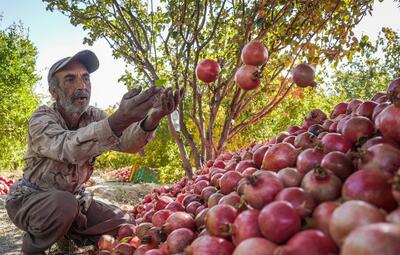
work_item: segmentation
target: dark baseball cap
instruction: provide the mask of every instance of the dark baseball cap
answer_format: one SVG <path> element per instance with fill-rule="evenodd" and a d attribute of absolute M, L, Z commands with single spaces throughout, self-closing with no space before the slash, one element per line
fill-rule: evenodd
<path fill-rule="evenodd" d="M 48 75 L 48 81 L 49 83 L 52 77 L 53 77 L 55 73 L 64 67 L 69 63 L 74 60 L 79 62 L 84 65 L 89 73 L 91 73 L 97 70 L 99 66 L 99 62 L 97 57 L 92 51 L 88 50 L 84 50 L 75 54 L 74 56 L 70 57 L 66 57 L 57 61 L 57 62 L 53 64 L 49 70 Z"/>

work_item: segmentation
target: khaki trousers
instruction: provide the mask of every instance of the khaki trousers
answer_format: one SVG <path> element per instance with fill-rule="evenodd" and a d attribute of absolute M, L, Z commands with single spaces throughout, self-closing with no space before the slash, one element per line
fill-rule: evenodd
<path fill-rule="evenodd" d="M 22 251 L 26 253 L 36 253 L 45 251 L 58 240 L 64 237 L 77 241 L 81 241 L 80 245 L 85 245 L 84 240 L 92 243 L 96 242 L 101 235 L 106 233 L 111 234 L 115 234 L 121 224 L 128 223 L 134 223 L 134 218 L 117 207 L 94 200 L 85 214 L 81 212 L 76 197 L 69 192 L 56 190 L 50 191 L 41 191 L 22 194 L 7 201 L 6 206 L 7 212 L 10 218 L 15 225 L 26 232 L 23 238 Z"/>

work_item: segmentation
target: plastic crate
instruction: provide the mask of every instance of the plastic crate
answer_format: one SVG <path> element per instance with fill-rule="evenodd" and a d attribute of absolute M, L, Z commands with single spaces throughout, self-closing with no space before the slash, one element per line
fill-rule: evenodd
<path fill-rule="evenodd" d="M 153 169 L 146 167 L 141 167 L 132 171 L 132 182 L 135 183 L 159 183 L 159 176 L 158 172 Z"/>

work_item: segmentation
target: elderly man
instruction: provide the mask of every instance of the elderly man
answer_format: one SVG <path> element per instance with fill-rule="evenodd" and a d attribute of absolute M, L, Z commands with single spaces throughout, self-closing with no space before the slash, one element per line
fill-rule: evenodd
<path fill-rule="evenodd" d="M 40 106 L 33 114 L 29 122 L 28 139 L 28 150 L 25 156 L 25 166 L 22 179 L 16 182 L 12 187 L 6 201 L 6 208 L 9 216 L 15 225 L 25 231 L 22 247 L 22 254 L 43 254 L 52 244 L 66 236 L 76 241 L 81 240 L 95 242 L 101 234 L 115 232 L 120 224 L 135 221 L 130 216 L 114 206 L 94 200 L 82 187 L 92 174 L 95 158 L 105 151 L 112 150 L 134 153 L 142 149 L 154 137 L 154 131 L 163 117 L 174 111 L 182 97 L 183 90 L 173 90 L 153 87 L 143 92 L 137 87 L 124 94 L 117 111 L 108 117 L 102 110 L 89 105 L 91 90 L 90 74 L 98 68 L 99 64 L 96 54 L 86 49 L 71 57 L 64 58 L 56 62 L 50 69 L 48 75 L 49 91 L 56 102 L 50 106 Z"/>

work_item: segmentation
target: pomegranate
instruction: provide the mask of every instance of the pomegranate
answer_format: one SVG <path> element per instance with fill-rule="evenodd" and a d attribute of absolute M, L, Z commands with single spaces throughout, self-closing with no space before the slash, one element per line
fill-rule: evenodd
<path fill-rule="evenodd" d="M 344 123 L 342 131 L 343 136 L 349 141 L 353 144 L 362 144 L 367 138 L 372 137 L 375 131 L 374 125 L 371 120 L 366 117 L 360 116 L 355 116 L 350 118 Z"/>
<path fill-rule="evenodd" d="M 233 255 L 246 255 L 250 254 L 255 255 L 273 255 L 274 250 L 276 249 L 277 245 L 268 240 L 264 238 L 256 237 L 252 238 L 250 238 L 245 240 L 238 245 L 235 249 L 233 253 Z"/>
<path fill-rule="evenodd" d="M 201 229 L 205 228 L 205 216 L 207 213 L 209 209 L 207 208 L 205 208 L 197 214 L 195 218 L 195 223 L 198 230 L 203 230 Z"/>
<path fill-rule="evenodd" d="M 135 233 L 136 227 L 135 225 L 126 223 L 128 224 L 124 224 L 119 228 L 118 233 L 118 239 L 122 239 L 129 236 L 133 237 Z"/>
<path fill-rule="evenodd" d="M 200 195 L 203 189 L 209 186 L 210 186 L 210 182 L 207 180 L 201 180 L 197 182 L 194 185 L 194 190 L 193 190 L 195 194 Z"/>
<path fill-rule="evenodd" d="M 332 151 L 340 151 L 344 153 L 346 153 L 352 146 L 351 142 L 346 139 L 343 135 L 335 133 L 328 133 L 328 134 L 324 136 L 321 140 L 321 144 L 325 153 L 328 153 Z"/>
<path fill-rule="evenodd" d="M 267 152 L 265 153 L 262 166 L 260 167 L 263 169 L 274 171 L 276 172 L 283 168 L 288 167 L 294 166 L 295 165 L 298 152 L 297 151 L 293 145 L 286 143 L 279 143 L 281 144 L 276 144 L 269 148 Z"/>
<path fill-rule="evenodd" d="M 299 186 L 303 177 L 303 175 L 295 168 L 288 167 L 280 170 L 277 175 L 285 187 L 292 187 Z"/>
<path fill-rule="evenodd" d="M 244 195 L 245 199 L 249 205 L 256 209 L 260 209 L 273 200 L 275 196 L 278 192 L 284 188 L 283 184 L 278 177 L 266 171 L 259 171 L 252 176 L 247 178 L 248 182 L 244 187 Z"/>
<path fill-rule="evenodd" d="M 222 197 L 218 202 L 218 204 L 227 204 L 232 206 L 239 210 L 240 209 L 242 208 L 243 204 L 243 203 L 240 196 L 239 195 L 236 191 L 234 191 Z"/>
<path fill-rule="evenodd" d="M 289 239 L 295 233 L 300 230 L 301 222 L 300 215 L 296 211 L 294 207 L 289 203 L 285 201 L 274 201 L 264 207 L 261 211 L 258 218 L 258 222 L 262 235 L 267 238 L 267 239 L 276 243 L 283 243 Z"/>
<path fill-rule="evenodd" d="M 319 124 L 323 123 L 323 121 L 327 119 L 327 117 L 325 113 L 320 109 L 314 109 L 310 111 L 310 112 L 306 118 L 307 119 L 312 119 L 316 121 Z"/>
<path fill-rule="evenodd" d="M 154 208 L 157 211 L 165 208 L 169 203 L 173 201 L 172 197 L 166 196 L 160 196 L 157 200 L 155 205 Z"/>
<path fill-rule="evenodd" d="M 199 237 L 194 240 L 190 246 L 185 249 L 185 254 L 190 255 L 200 255 L 204 254 L 211 255 L 230 255 L 234 252 L 234 247 L 232 243 L 222 238 L 211 236 L 204 235 Z"/>
<path fill-rule="evenodd" d="M 126 243 L 118 243 L 114 248 L 113 253 L 115 252 L 116 254 L 125 255 L 132 255 L 134 251 L 134 249 L 130 244 Z"/>
<path fill-rule="evenodd" d="M 186 228 L 180 228 L 171 232 L 168 237 L 166 241 L 168 245 L 168 250 L 170 254 L 174 254 L 178 253 L 183 252 L 185 248 L 191 244 L 196 237 L 195 233 L 192 231 Z"/>
<path fill-rule="evenodd" d="M 399 144 L 400 144 L 400 107 L 394 104 L 385 108 L 378 116 L 376 120 L 377 122 L 377 126 L 381 133 L 383 137 L 388 139 L 389 140 L 393 140 Z"/>
<path fill-rule="evenodd" d="M 372 112 L 371 120 L 374 121 L 376 120 L 378 115 L 386 108 L 390 105 L 391 105 L 390 102 L 385 102 L 378 104 L 374 109 L 373 114 Z"/>
<path fill-rule="evenodd" d="M 348 104 L 348 106 L 346 112 L 347 114 L 351 114 L 351 113 L 355 112 L 355 111 L 361 103 L 362 103 L 364 102 L 359 99 L 352 99 Z"/>
<path fill-rule="evenodd" d="M 371 147 L 377 144 L 383 144 L 381 143 L 389 144 L 398 149 L 399 149 L 398 145 L 394 141 L 386 139 L 381 136 L 375 136 L 375 137 L 368 139 L 361 147 L 361 152 L 365 152 Z"/>
<path fill-rule="evenodd" d="M 217 205 L 219 201 L 224 195 L 221 193 L 218 192 L 214 193 L 210 196 L 208 200 L 207 205 L 208 208 L 212 208 L 213 206 Z"/>
<path fill-rule="evenodd" d="M 338 254 L 338 249 L 333 241 L 327 236 L 322 232 L 318 230 L 306 230 L 300 232 L 296 234 L 288 241 L 286 246 L 278 247 L 274 254 L 275 255 L 334 255 Z"/>
<path fill-rule="evenodd" d="M 317 136 L 321 133 L 326 131 L 327 130 L 329 129 L 325 129 L 322 125 L 318 124 L 314 124 L 312 125 L 308 128 L 307 132 L 315 136 Z"/>
<path fill-rule="evenodd" d="M 208 83 L 213 82 L 217 79 L 219 74 L 221 70 L 220 66 L 216 61 L 209 59 L 205 59 L 197 64 L 196 69 L 196 74 L 198 79 L 204 82 Z"/>
<path fill-rule="evenodd" d="M 196 215 L 196 211 L 198 207 L 202 206 L 202 203 L 201 203 L 197 201 L 192 201 L 194 202 L 189 203 L 187 207 L 186 208 L 186 212 L 192 215 Z"/>
<path fill-rule="evenodd" d="M 361 103 L 358 107 L 355 112 L 355 114 L 359 116 L 363 116 L 369 118 L 371 120 L 374 109 L 378 104 L 378 103 L 371 101 L 366 101 L 362 103 Z"/>
<path fill-rule="evenodd" d="M 239 162 L 236 167 L 235 171 L 240 172 L 238 173 L 243 173 L 243 171 L 250 167 L 256 167 L 256 166 L 253 160 L 243 160 Z"/>
<path fill-rule="evenodd" d="M 400 229 L 399 225 L 395 224 L 381 223 L 377 223 L 373 224 L 367 225 L 356 229 L 352 232 L 349 235 L 345 240 L 343 245 L 341 255 L 398 255 L 400 250 Z"/>
<path fill-rule="evenodd" d="M 185 207 L 180 203 L 176 201 L 172 201 L 174 202 L 170 202 L 165 208 L 165 210 L 168 210 L 172 212 L 183 211 L 185 211 Z"/>
<path fill-rule="evenodd" d="M 298 155 L 296 163 L 296 167 L 299 172 L 303 175 L 304 175 L 308 172 L 321 164 L 322 159 L 325 155 L 318 149 L 312 149 L 310 148 L 303 151 Z"/>
<path fill-rule="evenodd" d="M 339 202 L 329 201 L 319 204 L 314 210 L 312 216 L 312 222 L 313 228 L 320 230 L 330 237 L 329 226 L 330 220 L 334 211 L 340 204 Z"/>
<path fill-rule="evenodd" d="M 324 156 L 321 162 L 321 167 L 332 172 L 333 173 L 343 181 L 354 171 L 354 167 L 352 162 L 347 155 L 339 151 L 334 151 L 329 153 Z"/>
<path fill-rule="evenodd" d="M 214 173 L 216 174 L 212 175 L 211 180 L 210 180 L 212 185 L 217 188 L 220 188 L 219 183 L 220 178 L 223 176 L 223 173 Z"/>
<path fill-rule="evenodd" d="M 161 227 L 172 213 L 174 213 L 171 211 L 166 209 L 162 209 L 162 210 L 157 211 L 153 214 L 152 219 L 151 221 L 153 225 L 157 227 Z"/>
<path fill-rule="evenodd" d="M 383 96 L 386 96 L 387 95 L 386 92 L 380 91 L 382 92 L 379 92 L 375 93 L 371 99 L 371 101 L 377 102 L 376 101 L 376 100 Z"/>
<path fill-rule="evenodd" d="M 398 149 L 389 144 L 382 143 L 378 144 L 372 146 L 365 151 L 361 151 L 360 154 L 361 160 L 360 164 L 361 164 L 360 168 L 367 170 L 374 170 L 383 171 L 392 175 L 396 173 L 400 166 L 400 149 Z"/>
<path fill-rule="evenodd" d="M 181 228 L 187 228 L 191 230 L 195 230 L 195 223 L 193 217 L 189 214 L 185 212 L 175 212 L 170 215 L 166 221 L 166 222 L 162 227 L 163 232 L 169 234 L 176 229 Z"/>
<path fill-rule="evenodd" d="M 340 246 L 342 245 L 344 241 L 348 234 L 352 231 L 358 227 L 372 223 L 383 222 L 385 221 L 385 213 L 384 213 L 374 206 L 366 202 L 357 200 L 348 201 L 336 208 L 332 214 L 329 224 L 329 230 L 332 237 L 335 242 Z"/>
<path fill-rule="evenodd" d="M 301 129 L 299 126 L 290 126 L 287 130 L 288 133 L 292 135 L 293 134 Z"/>
<path fill-rule="evenodd" d="M 133 254 L 134 255 L 145 255 L 147 251 L 158 248 L 156 244 L 148 243 L 150 244 L 143 244 L 138 247 Z"/>
<path fill-rule="evenodd" d="M 216 187 L 212 186 L 207 186 L 209 187 L 206 187 L 202 190 L 200 195 L 202 199 L 206 204 L 208 200 L 211 195 L 218 191 Z"/>
<path fill-rule="evenodd" d="M 140 223 L 137 227 L 136 225 L 136 233 L 135 233 L 137 237 L 139 237 L 140 240 L 142 240 L 144 236 L 145 236 L 149 229 L 151 229 L 153 226 L 153 224 L 149 222 L 142 222 L 144 223 Z"/>
<path fill-rule="evenodd" d="M 237 187 L 238 183 L 243 177 L 241 173 L 240 172 L 232 171 L 227 171 L 219 180 L 220 192 L 224 194 L 228 194 L 235 190 Z"/>
<path fill-rule="evenodd" d="M 400 92 L 400 78 L 397 78 L 397 79 L 391 82 L 388 87 L 387 91 L 387 95 L 390 101 L 393 103 L 397 101 L 398 101 Z"/>
<path fill-rule="evenodd" d="M 230 236 L 230 227 L 236 217 L 238 212 L 236 208 L 230 205 L 224 204 L 219 204 L 209 209 L 205 217 L 205 222 L 206 228 L 209 233 L 214 236 L 222 237 L 226 237 Z"/>
<path fill-rule="evenodd" d="M 321 167 L 317 167 L 312 171 L 308 172 L 303 178 L 301 186 L 306 192 L 311 194 L 317 204 L 327 201 L 333 200 L 339 197 L 342 185 L 341 180 L 331 172 Z"/>
<path fill-rule="evenodd" d="M 286 138 L 291 135 L 286 131 L 283 131 L 279 133 L 276 137 L 276 143 L 280 143 Z"/>
<path fill-rule="evenodd" d="M 294 145 L 296 148 L 300 148 L 305 149 L 314 147 L 315 145 L 316 140 L 314 135 L 312 133 L 306 132 L 300 133 L 302 134 L 297 135 L 294 141 Z"/>
<path fill-rule="evenodd" d="M 147 251 L 143 254 L 146 255 L 166 255 L 166 253 L 158 249 L 152 249 Z"/>
<path fill-rule="evenodd" d="M 286 188 L 282 190 L 276 195 L 275 200 L 276 201 L 286 201 L 290 203 L 296 211 L 301 217 L 305 217 L 311 215 L 316 205 L 314 200 L 312 196 L 308 193 L 305 192 L 302 188 L 296 187 L 289 187 L 291 188 Z"/>
<path fill-rule="evenodd" d="M 261 76 L 261 72 L 256 66 L 250 65 L 243 65 L 236 71 L 235 76 L 235 81 L 239 86 L 240 87 L 245 90 L 250 90 L 254 89 L 258 87 L 261 81 L 260 80 Z"/>
<path fill-rule="evenodd" d="M 258 222 L 258 218 L 260 211 L 256 209 L 249 209 L 242 212 L 237 216 L 232 225 L 232 241 L 235 246 L 236 246 L 241 242 L 249 238 L 256 237 L 260 237 L 262 236 L 260 231 Z"/>
<path fill-rule="evenodd" d="M 360 200 L 365 201 L 385 210 L 389 212 L 397 207 L 397 203 L 393 196 L 390 182 L 391 178 L 390 175 L 382 171 L 358 170 L 347 178 L 343 185 L 342 192 L 342 196 L 346 201 L 351 200 Z"/>
<path fill-rule="evenodd" d="M 254 167 L 248 167 L 250 168 L 246 168 L 243 172 L 243 174 L 242 172 L 243 177 L 247 177 L 253 175 L 258 169 Z M 238 185 L 239 187 L 239 182 Z"/>
<path fill-rule="evenodd" d="M 188 204 L 194 201 L 202 202 L 200 196 L 196 194 L 187 194 L 183 199 L 182 203 L 186 208 L 188 205 Z"/>
<path fill-rule="evenodd" d="M 292 135 L 291 135 L 287 137 L 281 142 L 283 142 L 288 143 L 294 145 L 295 140 L 296 136 Z"/>
<path fill-rule="evenodd" d="M 295 84 L 300 87 L 304 87 L 311 86 L 313 87 L 317 85 L 315 81 L 315 72 L 314 68 L 310 65 L 305 63 L 304 63 L 297 65 L 292 71 L 292 77 Z"/>
<path fill-rule="evenodd" d="M 261 168 L 262 163 L 264 156 L 266 152 L 270 146 L 268 145 L 264 145 L 257 149 L 253 155 L 253 159 L 254 163 L 256 166 L 256 168 Z"/>
<path fill-rule="evenodd" d="M 266 48 L 261 41 L 253 40 L 245 45 L 241 53 L 241 59 L 244 64 L 248 65 L 259 66 L 265 64 L 268 58 L 268 52 Z"/>
<path fill-rule="evenodd" d="M 347 110 L 348 104 L 349 103 L 341 102 L 343 103 L 338 103 L 334 108 L 331 113 L 330 116 L 331 119 L 334 119 L 341 114 L 345 114 Z"/>

